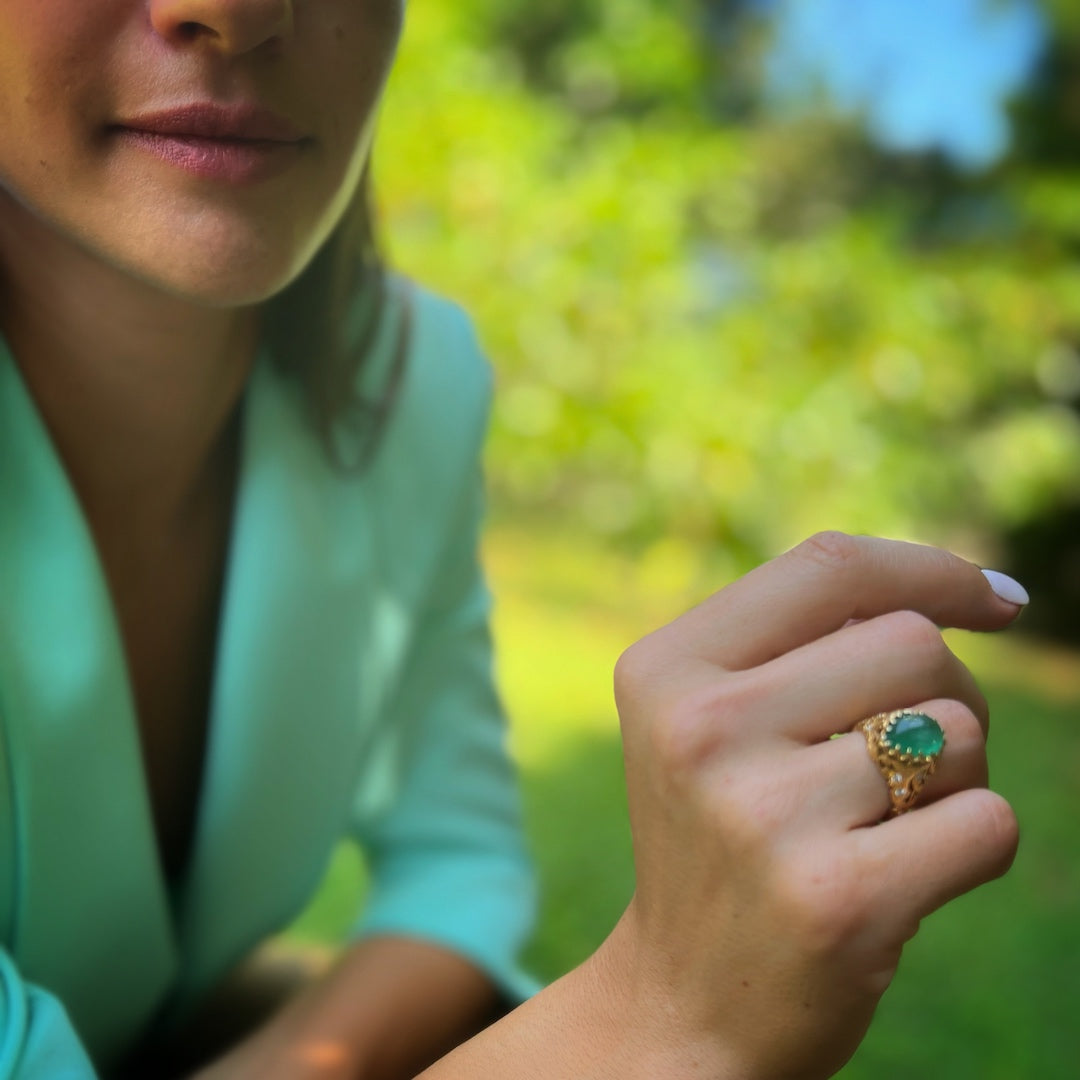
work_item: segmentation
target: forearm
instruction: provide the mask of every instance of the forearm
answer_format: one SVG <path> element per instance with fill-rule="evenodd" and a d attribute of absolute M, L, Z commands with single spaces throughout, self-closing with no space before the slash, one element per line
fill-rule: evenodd
<path fill-rule="evenodd" d="M 638 964 L 625 916 L 606 943 L 583 964 L 427 1069 L 417 1080 L 597 1080 L 748 1080 L 752 1073 L 734 1064 L 727 1050 L 712 1034 L 693 1029 L 658 993 L 652 976 Z"/>
<path fill-rule="evenodd" d="M 243 1080 L 247 1077 L 288 1080 L 407 1080 L 495 1018 L 498 995 L 485 975 L 460 956 L 434 945 L 405 938 L 379 937 L 351 946 L 325 975 L 307 987 L 253 1035 L 199 1075 L 201 1080 Z"/>
<path fill-rule="evenodd" d="M 608 1006 L 595 992 L 591 963 L 571 972 L 501 1020 L 432 1065 L 418 1080 L 561 1080 L 570 1076 L 577 1080 L 633 1080 L 659 1074 L 647 1070 L 637 1072 L 632 1058 L 622 1055 Z"/>

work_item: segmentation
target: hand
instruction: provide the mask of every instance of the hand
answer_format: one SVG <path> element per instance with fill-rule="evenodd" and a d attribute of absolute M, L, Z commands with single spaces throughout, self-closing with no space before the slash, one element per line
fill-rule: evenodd
<path fill-rule="evenodd" d="M 610 988 L 640 1038 L 680 1049 L 671 1076 L 820 1077 L 832 1075 L 853 1053 L 921 918 L 949 899 L 1005 872 L 1016 853 L 1017 824 L 1009 804 L 985 788 L 987 706 L 970 673 L 944 645 L 939 625 L 989 631 L 1009 624 L 1020 608 L 997 597 L 977 567 L 938 549 L 831 533 L 819 535 L 745 577 L 627 650 L 616 667 L 616 696 L 622 723 L 638 883 L 635 897 L 601 953 Z M 946 749 L 914 812 L 883 822 L 890 803 L 885 783 L 852 725 L 873 713 L 908 707 L 932 714 L 946 731 Z"/>

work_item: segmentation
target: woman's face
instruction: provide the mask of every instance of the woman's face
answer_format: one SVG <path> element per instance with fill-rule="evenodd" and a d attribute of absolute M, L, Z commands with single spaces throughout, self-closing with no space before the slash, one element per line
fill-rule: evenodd
<path fill-rule="evenodd" d="M 258 302 L 279 290 L 299 273 L 341 217 L 356 187 L 369 146 L 375 108 L 399 36 L 404 0 L 0 0 L 0 217 L 29 214 L 84 251 L 166 291 L 215 307 Z"/>

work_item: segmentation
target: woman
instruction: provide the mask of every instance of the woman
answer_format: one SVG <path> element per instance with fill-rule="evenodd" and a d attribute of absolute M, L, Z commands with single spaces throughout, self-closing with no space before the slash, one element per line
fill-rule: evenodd
<path fill-rule="evenodd" d="M 986 703 L 936 627 L 1003 628 L 1025 599 L 1014 584 L 937 550 L 838 535 L 815 537 L 629 649 L 616 673 L 638 866 L 638 892 L 608 940 L 587 962 L 470 1040 L 494 1015 L 533 990 L 512 959 L 528 927 L 532 889 L 487 661 L 486 598 L 475 563 L 476 471 L 489 380 L 468 327 L 454 306 L 381 274 L 364 237 L 363 188 L 376 107 L 400 31 L 402 0 L 0 0 L 0 507 L 0 868 L 0 1074 L 21 1079 L 140 1071 L 139 1042 L 173 1038 L 234 962 L 303 905 L 333 844 L 351 830 L 371 861 L 375 895 L 334 969 L 203 1070 L 204 1077 L 406 1077 L 433 1060 L 430 1078 L 828 1076 L 852 1053 L 921 915 L 1007 868 L 1017 841 L 1012 811 L 984 786 Z M 915 813 L 880 823 L 895 799 L 870 754 L 877 734 L 828 738 L 873 714 L 906 707 L 936 716 L 949 743 Z"/>

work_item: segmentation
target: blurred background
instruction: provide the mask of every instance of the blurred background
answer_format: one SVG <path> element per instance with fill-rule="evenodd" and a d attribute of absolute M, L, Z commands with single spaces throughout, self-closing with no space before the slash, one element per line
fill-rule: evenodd
<path fill-rule="evenodd" d="M 1080 4 L 1034 0 L 427 0 L 413 5 L 376 141 L 376 188 L 391 263 L 468 308 L 498 375 L 488 459 L 491 528 L 486 553 L 496 594 L 499 667 L 524 780 L 529 830 L 543 876 L 543 920 L 527 959 L 541 976 L 555 977 L 599 944 L 629 898 L 633 876 L 610 667 L 627 644 L 750 567 L 825 526 L 939 543 L 1023 580 L 1034 599 L 1016 631 L 984 640 L 956 634 L 950 641 L 983 680 L 994 708 L 992 781 L 1015 805 L 1025 834 L 1013 873 L 926 920 L 846 1077 L 1080 1077 L 1080 867 L 1076 794 L 1080 785 L 1080 98 Z M 291 932 L 299 940 L 330 940 L 350 923 L 364 875 L 355 853 L 342 849 L 316 902 Z"/>

